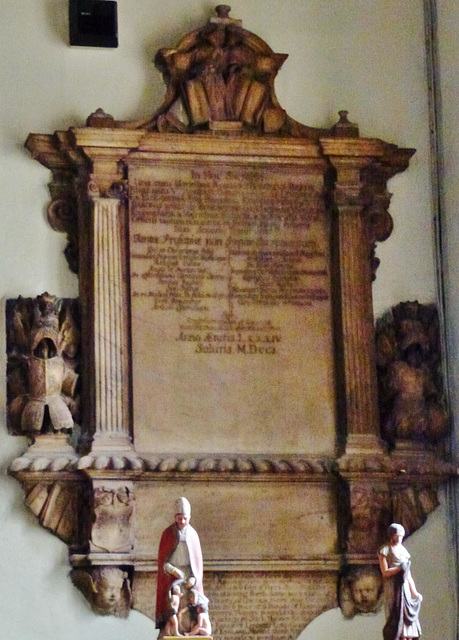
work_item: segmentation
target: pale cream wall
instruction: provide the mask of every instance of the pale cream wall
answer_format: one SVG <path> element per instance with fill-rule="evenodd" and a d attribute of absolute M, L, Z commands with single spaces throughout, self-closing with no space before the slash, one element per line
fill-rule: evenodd
<path fill-rule="evenodd" d="M 80 49 L 67 47 L 67 0 L 0 0 L 2 55 L 0 59 L 1 114 L 0 127 L 1 257 L 0 298 L 35 295 L 47 290 L 57 295 L 76 296 L 76 278 L 69 273 L 61 253 L 65 240 L 48 227 L 44 217 L 49 172 L 30 159 L 22 147 L 28 132 L 51 133 L 56 129 L 84 123 L 88 115 L 100 106 L 120 120 L 151 114 L 164 94 L 161 80 L 151 61 L 159 46 L 171 46 L 181 34 L 207 20 L 214 3 L 201 0 L 119 0 L 119 48 L 115 50 Z M 331 126 L 339 109 L 348 108 L 352 120 L 359 123 L 362 135 L 376 137 L 418 150 L 408 171 L 390 182 L 394 195 L 391 210 L 395 220 L 395 234 L 377 250 L 382 262 L 374 289 L 376 313 L 404 299 L 435 300 L 435 275 L 432 242 L 428 156 L 427 94 L 425 85 L 422 0 L 234 0 L 232 15 L 243 19 L 245 27 L 256 32 L 278 52 L 290 53 L 277 82 L 278 97 L 291 116 L 311 126 Z M 3 640 L 108 640 L 151 639 L 153 624 L 135 612 L 127 622 L 93 616 L 66 576 L 68 569 L 65 546 L 39 527 L 22 505 L 20 486 L 5 475 L 0 480 L 0 625 Z M 454 640 L 454 593 L 446 565 L 450 562 L 446 508 L 431 516 L 425 528 L 411 541 L 419 588 L 426 596 L 423 619 L 426 640 L 435 637 Z M 3 469 L 25 446 L 25 440 L 5 435 L 5 387 L 0 384 L 0 458 Z M 457 186 L 452 193 L 451 212 L 458 197 Z M 0 330 L 4 346 L 3 315 Z M 453 8 L 453 0 L 441 2 Z M 454 28 L 448 34 L 453 44 Z"/>

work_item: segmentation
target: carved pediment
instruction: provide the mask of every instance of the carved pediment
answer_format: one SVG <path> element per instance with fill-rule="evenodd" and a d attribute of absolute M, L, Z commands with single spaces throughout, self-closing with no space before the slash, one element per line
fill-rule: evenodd
<path fill-rule="evenodd" d="M 289 118 L 278 102 L 274 88 L 274 81 L 279 70 L 288 56 L 284 54 L 276 53 L 258 36 L 242 27 L 242 21 L 229 18 L 230 6 L 220 4 L 216 9 L 217 16 L 210 19 L 208 24 L 187 34 L 172 48 L 160 48 L 155 57 L 155 65 L 163 75 L 167 90 L 163 103 L 153 117 L 135 125 L 141 128 L 163 132 L 189 132 L 211 130 L 233 134 L 243 131 L 256 133 L 303 136 L 316 138 L 322 130 L 305 127 Z"/>

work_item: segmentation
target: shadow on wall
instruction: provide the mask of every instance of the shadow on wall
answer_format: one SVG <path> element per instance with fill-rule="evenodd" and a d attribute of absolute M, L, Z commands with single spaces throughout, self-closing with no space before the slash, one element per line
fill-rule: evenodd
<path fill-rule="evenodd" d="M 297 640 L 342 640 L 347 638 L 354 640 L 382 640 L 382 632 L 385 622 L 385 615 L 383 607 L 378 613 L 358 614 L 351 619 L 346 619 L 342 614 L 340 608 L 335 608 L 325 612 L 312 621 L 299 635 Z"/>
<path fill-rule="evenodd" d="M 68 1 L 64 2 L 61 0 L 48 0 L 46 10 L 50 32 L 54 40 L 57 40 L 68 45 L 69 43 Z"/>
<path fill-rule="evenodd" d="M 0 546 L 2 550 L 0 565 L 2 578 L 0 586 L 0 618 L 2 622 L 1 640 L 54 640 L 58 637 L 67 640 L 156 640 L 158 634 L 154 621 L 136 611 L 131 611 L 128 619 L 124 620 L 110 616 L 98 616 L 93 613 L 82 595 L 71 583 L 66 545 L 40 526 L 36 519 L 24 505 L 22 491 L 17 482 L 5 475 L 7 467 L 18 454 L 24 439 L 6 435 L 4 425 L 0 432 L 0 517 Z"/>

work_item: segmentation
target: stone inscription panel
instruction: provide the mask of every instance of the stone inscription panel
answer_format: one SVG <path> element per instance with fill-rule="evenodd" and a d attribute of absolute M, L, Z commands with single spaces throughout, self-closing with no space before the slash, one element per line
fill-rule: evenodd
<path fill-rule="evenodd" d="M 209 611 L 213 629 L 213 637 L 229 640 L 238 640 L 249 637 L 254 640 L 294 640 L 312 620 L 326 610 L 337 606 L 336 591 L 336 576 L 328 571 L 314 574 L 305 572 L 204 572 L 204 590 L 209 599 Z M 156 572 L 137 572 L 133 587 L 134 607 L 154 620 L 155 611 Z"/>
<path fill-rule="evenodd" d="M 334 448 L 334 406 L 332 338 L 329 269 L 329 229 L 322 198 L 322 176 L 300 165 L 286 166 L 273 160 L 262 165 L 202 162 L 173 164 L 160 160 L 151 165 L 132 165 L 129 172 L 130 199 L 130 253 L 135 443 L 137 450 L 170 452 L 331 453 Z"/>

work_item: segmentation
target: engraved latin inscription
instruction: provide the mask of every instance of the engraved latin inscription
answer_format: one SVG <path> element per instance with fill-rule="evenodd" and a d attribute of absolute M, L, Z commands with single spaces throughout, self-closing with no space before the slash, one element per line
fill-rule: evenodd
<path fill-rule="evenodd" d="M 257 165 L 205 161 L 192 163 L 159 162 L 152 166 L 130 166 L 130 257 L 133 334 L 134 415 L 137 447 L 147 429 L 158 428 L 168 451 L 199 448 L 205 440 L 208 450 L 266 450 L 267 445 L 277 450 L 301 450 L 312 436 L 320 451 L 331 448 L 333 428 L 333 407 L 328 230 L 328 220 L 324 211 L 322 178 L 299 165 L 288 166 L 275 162 Z M 275 432 L 282 416 L 286 425 L 285 442 L 272 442 L 268 437 Z M 307 433 L 306 424 L 321 425 L 326 421 L 328 426 L 319 438 Z M 175 440 L 167 426 L 176 423 L 187 426 Z M 313 388 L 319 383 L 324 397 L 319 403 Z M 308 377 L 314 382 L 305 392 Z M 314 375 L 307 367 L 314 361 Z M 244 431 L 251 428 L 250 439 Z M 192 437 L 195 428 L 200 436 Z"/>
<path fill-rule="evenodd" d="M 300 175 L 289 175 L 284 171 L 273 172 L 270 181 L 263 185 L 263 168 L 252 168 L 242 177 L 240 168 L 209 168 L 199 167 L 168 180 L 134 179 L 132 185 L 132 280 L 134 297 L 146 297 L 151 301 L 151 310 L 168 310 L 234 314 L 244 306 L 275 307 L 285 305 L 304 307 L 329 297 L 323 281 L 327 276 L 324 248 L 317 237 L 308 231 L 321 214 L 321 194 L 313 185 L 303 182 Z"/>

